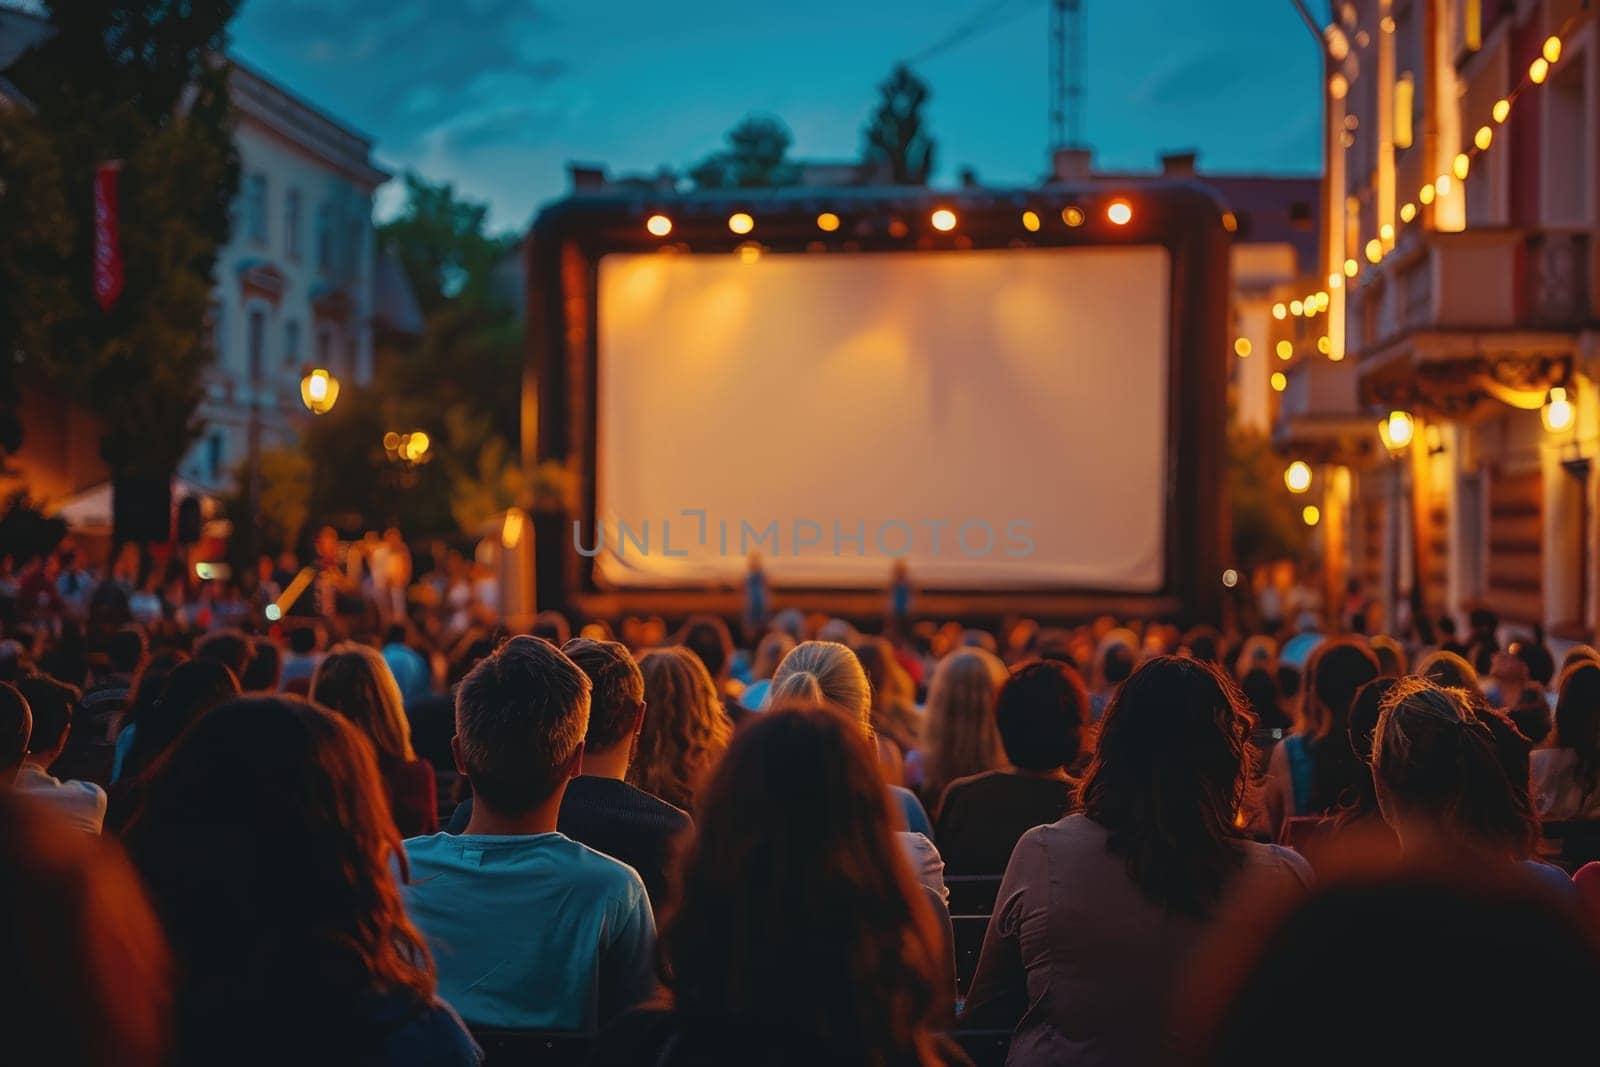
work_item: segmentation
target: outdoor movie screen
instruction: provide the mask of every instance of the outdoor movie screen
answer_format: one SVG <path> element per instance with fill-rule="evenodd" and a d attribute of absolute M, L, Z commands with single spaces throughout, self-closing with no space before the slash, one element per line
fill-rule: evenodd
<path fill-rule="evenodd" d="M 916 584 L 929 587 L 993 589 L 1072 588 L 1148 594 L 1163 587 L 1168 498 L 1169 253 L 1163 246 L 1133 246 L 906 252 L 603 255 L 598 264 L 595 511 L 591 526 L 573 531 L 580 553 L 593 556 L 598 585 L 617 589 L 698 586 L 741 581 L 749 553 L 759 553 L 770 580 L 783 586 L 883 587 L 895 558 L 904 558 Z"/>

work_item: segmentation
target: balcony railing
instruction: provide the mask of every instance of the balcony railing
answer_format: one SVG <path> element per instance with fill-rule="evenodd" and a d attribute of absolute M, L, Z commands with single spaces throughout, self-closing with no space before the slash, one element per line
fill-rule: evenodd
<path fill-rule="evenodd" d="M 1376 279 L 1351 291 L 1348 348 L 1359 357 L 1366 356 L 1400 336 L 1417 331 L 1561 331 L 1581 328 L 1595 318 L 1590 277 L 1591 236 L 1585 231 L 1498 229 L 1481 229 L 1455 233 L 1429 232 L 1418 247 L 1396 251 L 1385 263 Z"/>

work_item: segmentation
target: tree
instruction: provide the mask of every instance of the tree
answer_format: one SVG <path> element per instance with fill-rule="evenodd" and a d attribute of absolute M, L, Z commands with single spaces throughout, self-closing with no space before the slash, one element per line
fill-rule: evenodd
<path fill-rule="evenodd" d="M 711 154 L 690 169 L 689 176 L 697 189 L 759 188 L 792 185 L 798 180 L 798 170 L 785 158 L 793 138 L 786 125 L 778 118 L 766 116 L 748 116 L 726 134 L 727 148 Z"/>
<path fill-rule="evenodd" d="M 1228 498 L 1230 503 L 1234 558 L 1237 566 L 1247 570 L 1264 563 L 1303 557 L 1309 542 L 1308 530 L 1300 516 L 1304 499 L 1289 492 L 1283 480 L 1284 460 L 1272 450 L 1270 441 L 1264 434 L 1231 425 L 1228 441 Z"/>
<path fill-rule="evenodd" d="M 895 185 L 926 185 L 934 165 L 935 144 L 925 129 L 922 112 L 931 95 L 929 87 L 903 64 L 896 66 L 888 78 L 878 86 L 880 98 L 876 109 L 863 131 L 864 143 L 863 156 L 867 161 L 885 164 Z"/>
<path fill-rule="evenodd" d="M 0 316 L 0 352 L 27 345 L 62 390 L 87 403 L 103 425 L 102 452 L 119 495 L 137 486 L 150 513 L 166 513 L 169 477 L 199 432 L 194 414 L 202 395 L 202 376 L 215 357 L 207 324 L 216 255 L 230 234 L 230 208 L 239 181 L 223 50 L 238 0 L 169 4 L 116 0 L 46 0 L 55 34 L 19 62 L 9 75 L 36 106 L 26 152 L 6 157 L 23 171 L 15 180 L 53 186 L 65 208 L 61 236 L 66 254 L 40 257 L 35 288 L 49 294 L 12 316 Z M 99 163 L 121 160 L 119 230 L 125 282 L 119 301 L 103 314 L 93 297 L 93 181 Z"/>

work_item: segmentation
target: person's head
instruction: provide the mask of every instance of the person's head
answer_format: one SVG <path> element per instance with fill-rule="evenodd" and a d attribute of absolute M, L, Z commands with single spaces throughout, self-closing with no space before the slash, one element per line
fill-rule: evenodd
<path fill-rule="evenodd" d="M 20 679 L 16 687 L 27 703 L 32 715 L 32 732 L 28 748 L 28 760 L 48 768 L 65 746 L 81 696 L 77 688 L 57 680 L 47 675 L 35 673 Z"/>
<path fill-rule="evenodd" d="M 1338 817 L 1342 825 L 1348 825 L 1358 820 L 1377 819 L 1380 812 L 1370 769 L 1374 734 L 1382 705 L 1400 679 L 1379 677 L 1362 686 L 1357 692 L 1348 716 L 1347 735 L 1350 748 L 1365 773 L 1358 774 L 1342 796 L 1342 804 Z"/>
<path fill-rule="evenodd" d="M 131 676 L 137 673 L 147 656 L 148 646 L 144 632 L 136 627 L 123 627 L 110 636 L 105 649 L 108 663 L 112 671 L 121 675 Z"/>
<path fill-rule="evenodd" d="M 1524 738 L 1518 779 L 1515 728 L 1498 715 L 1476 707 L 1465 691 L 1445 689 L 1424 678 L 1411 677 L 1398 682 L 1383 703 L 1372 739 L 1372 775 L 1381 812 L 1408 850 L 1436 848 L 1441 842 L 1467 845 L 1483 851 L 1521 858 L 1527 854 L 1538 831 L 1527 801 L 1527 756 Z"/>
<path fill-rule="evenodd" d="M 751 674 L 754 680 L 771 679 L 779 663 L 796 645 L 795 639 L 785 631 L 775 629 L 765 635 L 758 644 L 753 658 Z"/>
<path fill-rule="evenodd" d="M 552 644 L 540 638 L 523 636 L 512 638 L 472 668 L 456 691 L 456 736 L 452 743 L 459 771 L 469 779 L 477 802 L 500 816 L 514 817 L 529 814 L 552 799 L 578 771 L 589 719 L 591 682 L 581 669 Z"/>
<path fill-rule="evenodd" d="M 782 659 L 772 678 L 771 703 L 789 695 L 807 695 L 813 686 L 820 695 L 820 699 L 847 714 L 869 724 L 872 702 L 870 684 L 858 658 L 846 645 L 828 641 L 806 641 L 797 645 Z"/>
<path fill-rule="evenodd" d="M 1122 859 L 1133 882 L 1147 899 L 1183 914 L 1202 917 L 1213 912 L 1228 879 L 1241 862 L 1239 817 L 1245 806 L 1250 779 L 1248 738 L 1254 722 L 1235 684 L 1212 665 L 1191 657 L 1158 656 L 1142 664 L 1119 689 L 1105 712 L 1095 754 L 1079 791 L 1087 816 L 1108 830 L 1108 848 Z"/>
<path fill-rule="evenodd" d="M 1438 650 L 1424 657 L 1417 665 L 1414 673 L 1444 688 L 1451 689 L 1476 690 L 1479 684 L 1478 673 L 1467 660 L 1458 654 L 1445 650 Z"/>
<path fill-rule="evenodd" d="M 210 710 L 238 696 L 241 691 L 238 681 L 230 669 L 217 661 L 196 659 L 174 667 L 156 698 L 137 721 L 133 741 L 124 763 L 123 776 L 130 779 L 149 769 L 183 732 Z"/>
<path fill-rule="evenodd" d="M 887 792 L 872 751 L 853 718 L 830 709 L 769 711 L 740 732 L 704 789 L 704 799 L 684 861 L 681 904 L 663 925 L 660 950 L 663 977 L 678 1010 L 686 1016 L 769 1030 L 785 1039 L 813 1043 L 821 1061 L 876 1063 L 910 1062 L 909 1052 L 926 1055 L 938 998 L 948 994 L 949 975 L 938 975 L 939 934 L 896 841 Z"/>
<path fill-rule="evenodd" d="M 1316 814 L 1336 807 L 1367 771 L 1351 750 L 1348 737 L 1348 715 L 1357 690 L 1380 675 L 1379 662 L 1364 642 L 1356 638 L 1338 638 L 1323 642 L 1311 653 L 1306 670 L 1305 693 L 1302 703 L 1302 728 L 1310 740 L 1313 769 L 1308 809 L 1301 814 Z"/>
<path fill-rule="evenodd" d="M 1055 771 L 1071 765 L 1080 755 L 1083 728 L 1088 716 L 1088 695 L 1082 679 L 1069 665 L 1056 661 L 1037 660 L 1018 666 L 1001 686 L 995 704 L 995 719 L 1007 761 L 1020 770 L 1039 772 Z"/>
<path fill-rule="evenodd" d="M 1181 646 L 1185 653 L 1193 658 L 1212 665 L 1221 665 L 1225 643 L 1222 634 L 1212 626 L 1196 626 L 1185 633 L 1182 638 Z"/>
<path fill-rule="evenodd" d="M 386 628 L 383 641 L 385 646 L 398 645 L 407 645 L 409 635 L 407 626 L 402 623 L 393 623 Z"/>
<path fill-rule="evenodd" d="M 715 682 L 721 684 L 726 678 L 734 649 L 732 640 L 727 626 L 721 618 L 707 615 L 697 615 L 687 620 L 680 633 L 678 643 L 688 648 L 698 656 Z"/>
<path fill-rule="evenodd" d="M 952 653 L 937 665 L 930 683 L 926 712 L 924 784 L 931 796 L 941 795 L 943 788 L 956 778 L 1002 767 L 1006 760 L 995 718 L 996 697 L 1007 676 L 1004 666 L 993 654 L 970 646 Z"/>
<path fill-rule="evenodd" d="M 1202 968 L 1186 1001 L 1198 1015 L 1195 1063 L 1259 1067 L 1284 1061 L 1284 1049 L 1306 1045 L 1305 1006 L 1341 1023 L 1318 1030 L 1316 1063 L 1561 1063 L 1592 1043 L 1593 1006 L 1600 997 L 1600 942 L 1568 907 L 1507 871 L 1443 863 L 1327 877 L 1303 900 L 1265 903 L 1259 921 L 1215 936 L 1215 943 L 1195 954 Z M 1491 1008 L 1472 991 L 1493 989 Z M 1537 982 L 1506 980 L 1517 975 L 1539 975 Z"/>
<path fill-rule="evenodd" d="M 638 665 L 625 646 L 618 642 L 576 637 L 565 644 L 561 650 L 591 681 L 590 712 L 585 742 L 585 752 L 592 756 L 635 744 L 646 708 L 644 680 Z"/>
<path fill-rule="evenodd" d="M 259 636 L 252 641 L 253 653 L 241 681 L 243 691 L 254 693 L 272 693 L 278 690 L 281 678 L 282 657 L 278 645 L 269 638 Z"/>
<path fill-rule="evenodd" d="M 1240 682 L 1240 688 L 1257 723 L 1260 728 L 1282 730 L 1289 723 L 1281 708 L 1279 687 L 1273 674 L 1263 667 L 1255 667 L 1245 673 Z"/>
<path fill-rule="evenodd" d="M 1540 641 L 1526 638 L 1519 638 L 1508 647 L 1508 652 L 1521 663 L 1529 681 L 1545 687 L 1550 685 L 1555 673 L 1554 659 L 1546 645 Z"/>
<path fill-rule="evenodd" d="M 571 639 L 571 624 L 561 612 L 552 610 L 538 612 L 529 630 L 531 636 L 543 639 L 558 648 Z"/>
<path fill-rule="evenodd" d="M 432 1000 L 435 979 L 426 948 L 404 912 L 393 864 L 405 875 L 404 855 L 371 747 L 354 724 L 295 697 L 234 699 L 204 715 L 182 736 L 152 776 L 123 838 L 155 901 L 180 966 L 180 1047 L 183 1062 L 220 1062 L 246 1032 L 253 1043 L 300 1042 L 300 1033 L 317 1032 L 332 1053 L 344 1052 L 335 1022 L 368 1003 L 373 993 L 404 994 L 420 1007 Z M 295 1020 L 294 1035 L 277 1033 L 286 1018 Z"/>
<path fill-rule="evenodd" d="M 1600 663 L 1600 652 L 1590 645 L 1584 644 L 1577 644 L 1568 649 L 1563 657 L 1557 677 L 1564 675 L 1566 671 L 1578 662 L 1587 661 Z"/>
<path fill-rule="evenodd" d="M 301 625 L 290 629 L 288 635 L 288 645 L 291 652 L 296 655 L 301 656 L 309 655 L 315 652 L 318 645 L 318 638 L 315 628 L 310 625 Z"/>
<path fill-rule="evenodd" d="M 225 665 L 237 679 L 244 675 L 254 650 L 250 638 L 238 630 L 223 630 L 207 636 L 195 645 L 193 654 L 196 660 L 209 660 Z"/>
<path fill-rule="evenodd" d="M 1376 635 L 1369 639 L 1368 644 L 1377 662 L 1380 676 L 1392 678 L 1398 678 L 1404 674 L 1407 660 L 1404 650 L 1398 641 L 1388 635 Z"/>
<path fill-rule="evenodd" d="M 0 1006 L 7 1062 L 68 1065 L 72 1067 L 157 1067 L 168 1062 L 174 972 L 163 933 L 145 890 L 121 850 L 109 842 L 58 823 L 56 814 L 0 789 L 0 915 L 7 917 L 0 931 L 0 969 L 14 977 Z"/>
<path fill-rule="evenodd" d="M 373 745 L 380 764 L 405 763 L 415 759 L 401 693 L 392 672 L 380 654 L 369 646 L 350 642 L 336 645 L 319 664 L 312 679 L 309 696 L 313 702 L 340 714 L 356 725 Z"/>
<path fill-rule="evenodd" d="M 1101 687 L 1108 691 L 1114 689 L 1130 676 L 1137 663 L 1135 646 L 1132 642 L 1108 638 L 1103 643 L 1097 659 L 1098 677 Z"/>
<path fill-rule="evenodd" d="M 1554 717 L 1555 746 L 1572 752 L 1576 758 L 1575 771 L 1585 798 L 1600 787 L 1600 662 L 1581 660 L 1567 669 L 1562 675 Z"/>
<path fill-rule="evenodd" d="M 637 753 L 626 780 L 632 785 L 685 809 L 693 808 L 698 791 L 727 745 L 732 729 L 711 676 L 697 654 L 682 646 L 667 646 L 644 653 L 638 664 L 644 683 L 644 697 L 648 710 L 639 734 Z"/>
<path fill-rule="evenodd" d="M 32 719 L 31 710 L 27 701 L 16 687 L 8 683 L 0 682 L 0 786 L 9 785 L 14 779 L 17 771 L 29 750 L 32 730 Z"/>

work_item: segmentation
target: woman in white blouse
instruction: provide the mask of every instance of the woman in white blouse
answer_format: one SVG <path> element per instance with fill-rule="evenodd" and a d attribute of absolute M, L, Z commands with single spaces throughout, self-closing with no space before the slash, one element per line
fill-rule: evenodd
<path fill-rule="evenodd" d="M 1600 664 L 1590 661 L 1579 661 L 1568 668 L 1561 677 L 1555 715 L 1555 730 L 1549 747 L 1531 753 L 1532 790 L 1540 816 L 1547 820 L 1600 819 Z"/>

